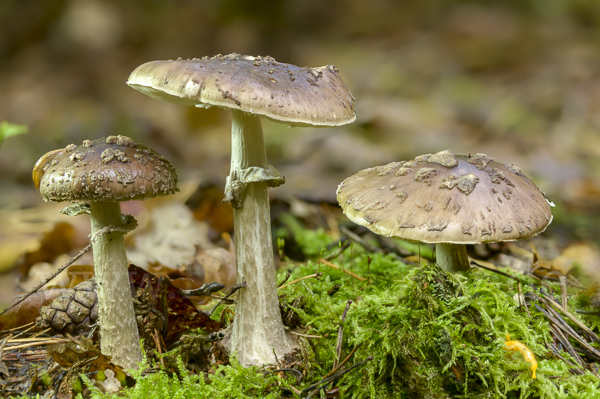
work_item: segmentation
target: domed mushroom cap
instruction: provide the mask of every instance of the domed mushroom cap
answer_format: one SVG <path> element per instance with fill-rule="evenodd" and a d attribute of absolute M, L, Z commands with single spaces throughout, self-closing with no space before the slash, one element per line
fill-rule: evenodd
<path fill-rule="evenodd" d="M 427 154 L 406 162 L 395 162 L 361 171 L 343 181 L 337 191 L 337 199 L 349 219 L 381 235 L 398 237 L 409 240 L 430 243 L 474 244 L 484 242 L 510 241 L 534 236 L 542 232 L 552 220 L 550 205 L 537 187 L 515 165 L 498 163 L 483 153 L 472 156 L 457 156 L 447 150 L 434 154 Z"/>
<path fill-rule="evenodd" d="M 174 168 L 170 162 L 154 151 L 124 136 L 111 136 L 93 141 L 86 140 L 79 146 L 72 144 L 63 149 L 51 151 L 40 158 L 34 167 L 33 178 L 45 201 L 57 202 L 68 201 L 72 202 L 79 201 L 112 202 L 135 200 L 143 200 L 158 196 L 168 195 L 177 192 L 177 176 Z"/>
<path fill-rule="evenodd" d="M 134 70 L 129 77 L 127 84 L 143 93 L 160 100 L 181 104 L 203 106 L 218 106 L 264 116 L 275 121 L 298 125 L 335 126 L 350 123 L 355 120 L 354 99 L 348 88 L 339 76 L 336 68 L 331 65 L 314 68 L 302 68 L 292 65 L 278 62 L 271 57 L 257 57 L 231 54 L 225 56 L 205 57 L 201 59 L 168 61 L 154 61 L 143 64 Z"/>

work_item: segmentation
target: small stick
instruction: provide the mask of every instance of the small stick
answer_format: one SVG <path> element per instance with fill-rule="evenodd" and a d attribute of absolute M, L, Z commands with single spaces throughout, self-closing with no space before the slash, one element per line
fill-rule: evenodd
<path fill-rule="evenodd" d="M 585 348 L 596 356 L 600 357 L 600 351 L 599 351 L 590 345 L 560 317 L 558 318 L 555 317 L 538 305 L 536 304 L 536 308 L 540 311 L 551 321 L 558 327 L 578 342 Z M 557 312 L 550 308 L 551 312 Z"/>
<path fill-rule="evenodd" d="M 35 293 L 45 285 L 57 276 L 68 267 L 76 261 L 88 251 L 90 250 L 94 242 L 102 235 L 110 233 L 116 231 L 123 231 L 124 227 L 118 227 L 106 226 L 98 231 L 90 238 L 90 243 L 79 252 L 70 259 L 67 263 L 62 266 L 54 273 L 47 278 L 37 286 L 35 287 L 17 301 L 11 305 L 0 312 L 0 316 L 4 314 L 9 310 L 21 303 L 29 297 Z"/>
<path fill-rule="evenodd" d="M 323 258 L 325 260 L 330 261 L 336 258 L 342 254 L 351 244 L 352 243 L 350 240 L 346 240 L 337 250 L 333 252 L 329 255 Z"/>
<path fill-rule="evenodd" d="M 380 248 L 374 246 L 370 244 L 365 240 L 361 237 L 354 233 L 350 230 L 344 226 L 343 225 L 340 229 L 344 235 L 345 235 L 353 241 L 357 243 L 370 252 L 384 253 L 386 251 L 384 251 Z"/>
<path fill-rule="evenodd" d="M 84 346 L 81 342 L 71 335 L 72 334 L 67 333 L 66 336 L 66 337 L 74 343 L 79 346 L 80 346 L 83 350 Z"/>
<path fill-rule="evenodd" d="M 522 297 L 523 301 L 523 305 L 530 320 L 531 316 L 529 312 L 528 307 L 523 294 L 522 292 L 520 280 L 519 282 L 518 280 L 517 285 L 519 297 L 519 301 L 520 303 Z"/>
<path fill-rule="evenodd" d="M 199 296 L 197 297 L 206 296 L 210 296 L 210 294 L 217 292 L 223 289 L 225 285 L 215 282 L 210 282 L 212 283 L 204 284 L 198 288 L 190 290 L 181 290 L 185 296 Z"/>
<path fill-rule="evenodd" d="M 332 376 L 322 380 L 302 390 L 301 394 L 315 390 L 304 398 L 307 399 L 313 396 L 317 392 L 325 385 L 329 382 L 338 378 L 349 372 L 353 369 L 362 365 L 373 359 L 373 356 L 369 356 L 364 360 L 360 362 L 355 364 L 347 369 L 340 372 Z"/>
<path fill-rule="evenodd" d="M 578 348 L 574 348 L 575 351 L 581 353 L 594 359 L 595 363 L 596 362 L 600 361 L 600 356 L 597 355 L 584 349 Z"/>
<path fill-rule="evenodd" d="M 356 346 L 344 360 L 337 365 L 333 370 L 323 377 L 323 379 L 324 379 L 336 373 L 352 356 L 356 351 L 359 348 L 360 344 Z"/>
<path fill-rule="evenodd" d="M 92 241 L 87 246 L 74 256 L 65 264 L 59 268 L 56 272 L 51 275 L 17 301 L 11 305 L 0 312 L 0 316 L 24 301 L 39 290 L 49 282 L 61 273 L 68 267 L 71 265 L 87 252 L 92 246 Z"/>
<path fill-rule="evenodd" d="M 560 354 L 559 350 L 553 343 L 549 343 L 548 346 L 548 347 L 552 352 L 552 354 L 560 359 L 566 363 L 571 366 L 577 367 L 577 365 L 568 359 L 564 357 Z"/>
<path fill-rule="evenodd" d="M 323 338 L 322 336 L 314 335 L 303 334 L 291 331 L 288 333 L 302 337 L 309 338 Z"/>
<path fill-rule="evenodd" d="M 277 290 L 286 288 L 301 281 L 312 278 L 317 277 L 319 277 L 324 274 L 322 273 L 317 273 L 309 275 L 308 275 L 294 280 L 286 284 L 279 287 L 277 288 L 279 289 Z"/>
<path fill-rule="evenodd" d="M 66 339 L 60 339 L 50 340 L 43 342 L 33 342 L 25 344 L 7 347 L 4 348 L 4 350 L 9 350 L 25 348 L 34 346 L 45 345 L 68 342 L 71 340 L 64 338 Z"/>
<path fill-rule="evenodd" d="M 571 313 L 543 292 L 544 296 L 552 306 L 556 307 L 559 310 L 573 322 L 579 327 L 583 330 L 595 341 L 600 343 L 600 338 L 590 329 Z"/>
<path fill-rule="evenodd" d="M 581 367 L 585 369 L 585 364 L 583 360 L 575 351 L 573 347 L 570 343 L 562 333 L 555 325 L 551 323 L 550 328 L 553 333 L 558 340 L 572 357 L 576 361 L 578 362 Z"/>
<path fill-rule="evenodd" d="M 559 278 L 561 290 L 562 300 L 562 305 L 565 310 L 569 309 L 568 308 L 567 286 L 567 278 L 563 275 L 562 274 Z"/>
<path fill-rule="evenodd" d="M 9 332 L 17 330 L 24 328 L 30 327 L 30 328 L 34 327 L 35 322 L 33 322 L 20 326 L 10 329 L 1 331 L 4 333 L 5 332 Z"/>
<path fill-rule="evenodd" d="M 347 313 L 349 308 L 352 303 L 352 300 L 348 300 L 345 308 L 342 315 L 340 325 L 338 329 L 338 332 L 336 346 L 336 358 L 335 356 L 333 367 L 336 368 L 341 355 L 341 351 L 343 335 L 343 324 L 345 321 Z"/>
<path fill-rule="evenodd" d="M 342 270 L 342 272 L 347 274 L 361 281 L 366 281 L 366 278 L 360 276 L 352 272 L 342 268 L 341 267 L 330 262 L 324 259 L 320 259 L 317 261 L 319 264 L 323 264 L 338 270 Z"/>
<path fill-rule="evenodd" d="M 278 288 L 285 284 L 290 277 L 291 275 L 288 273 L 287 273 L 284 279 L 278 286 Z"/>
<path fill-rule="evenodd" d="M 214 311 L 225 301 L 232 295 L 240 289 L 242 288 L 246 288 L 246 283 L 244 280 L 244 282 L 237 284 L 231 288 L 229 293 L 224 297 L 220 299 L 220 301 L 208 312 L 204 312 L 209 316 L 211 316 Z"/>
<path fill-rule="evenodd" d="M 155 342 L 159 355 L 161 355 L 162 354 L 159 337 L 159 333 L 158 333 L 157 329 L 154 329 L 154 333 L 150 333 Z M 160 359 L 163 369 L 165 368 L 164 360 L 161 356 Z"/>
<path fill-rule="evenodd" d="M 519 278 L 516 277 L 504 272 L 497 270 L 491 268 L 478 263 L 471 259 L 470 264 L 489 271 L 493 272 L 520 282 Z"/>

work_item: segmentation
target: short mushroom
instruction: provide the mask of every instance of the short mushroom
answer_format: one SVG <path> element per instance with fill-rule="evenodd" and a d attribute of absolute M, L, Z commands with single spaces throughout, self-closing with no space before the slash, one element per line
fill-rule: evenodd
<path fill-rule="evenodd" d="M 153 61 L 142 65 L 132 72 L 126 84 L 156 99 L 181 104 L 201 107 L 218 106 L 232 111 L 232 146 L 231 169 L 226 184 L 224 201 L 231 203 L 234 213 L 234 233 L 238 282 L 247 282 L 247 288 L 238 294 L 236 313 L 228 346 L 230 350 L 237 352 L 241 365 L 252 365 L 275 362 L 275 354 L 280 357 L 294 348 L 283 327 L 278 302 L 271 235 L 269 202 L 267 188 L 282 185 L 286 181 L 267 160 L 261 125 L 261 117 L 295 126 L 337 126 L 355 121 L 354 98 L 339 76 L 336 68 L 330 65 L 316 68 L 302 68 L 278 62 L 271 57 L 257 57 L 231 54 L 193 60 Z"/>
<path fill-rule="evenodd" d="M 158 196 L 173 194 L 177 191 L 177 177 L 173 166 L 159 154 L 125 136 L 112 136 L 94 141 L 85 140 L 81 146 L 72 144 L 63 149 L 52 151 L 41 157 L 33 169 L 33 179 L 44 200 L 54 202 L 72 202 L 83 201 L 88 203 L 91 220 L 95 274 L 99 304 L 99 315 L 102 353 L 111 357 L 114 363 L 128 369 L 136 368 L 142 357 L 130 286 L 124 239 L 124 234 L 136 226 L 133 221 L 127 224 L 121 212 L 119 202 L 133 200 L 143 200 Z"/>
<path fill-rule="evenodd" d="M 480 153 L 473 156 L 454 155 L 448 149 L 434 154 L 426 154 L 405 162 L 393 162 L 386 165 L 363 170 L 343 181 L 337 189 L 337 199 L 347 217 L 354 222 L 384 236 L 401 238 L 405 240 L 436 244 L 437 263 L 448 272 L 464 271 L 469 268 L 465 244 L 507 241 L 529 238 L 543 232 L 552 220 L 551 205 L 537 187 L 515 165 L 498 163 L 492 158 Z"/>

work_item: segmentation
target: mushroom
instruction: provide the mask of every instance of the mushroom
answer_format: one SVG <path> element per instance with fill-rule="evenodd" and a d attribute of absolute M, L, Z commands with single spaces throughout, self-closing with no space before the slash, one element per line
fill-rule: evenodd
<path fill-rule="evenodd" d="M 99 302 L 99 316 L 102 353 L 111 357 L 114 363 L 128 369 L 137 368 L 137 363 L 143 360 L 132 299 L 124 239 L 124 234 L 136 227 L 134 219 L 121 214 L 119 201 L 142 200 L 178 192 L 176 174 L 173 166 L 161 155 L 125 136 L 111 136 L 107 138 L 93 141 L 86 140 L 79 146 L 72 144 L 63 149 L 51 151 L 40 158 L 33 169 L 33 179 L 44 200 L 54 202 L 73 201 L 84 201 L 89 203 L 95 272 Z M 87 205 L 79 208 L 87 209 Z"/>
<path fill-rule="evenodd" d="M 128 85 L 156 99 L 181 104 L 201 107 L 218 106 L 232 111 L 232 146 L 231 169 L 226 181 L 224 202 L 230 202 L 233 208 L 237 277 L 237 283 L 246 282 L 247 288 L 239 292 L 236 305 L 236 312 L 228 345 L 229 350 L 237 352 L 240 363 L 246 365 L 273 363 L 276 359 L 274 354 L 281 356 L 291 351 L 293 345 L 282 324 L 277 294 L 271 235 L 269 202 L 267 188 L 281 185 L 286 181 L 267 160 L 261 125 L 261 117 L 291 125 L 304 126 L 337 126 L 355 121 L 354 98 L 339 76 L 336 68 L 330 65 L 316 68 L 303 68 L 278 62 L 271 57 L 257 57 L 231 54 L 202 59 L 148 62 L 135 69 L 129 77 Z"/>
<path fill-rule="evenodd" d="M 532 237 L 544 231 L 552 220 L 551 205 L 537 187 L 515 165 L 498 163 L 492 158 L 480 153 L 473 156 L 454 155 L 448 149 L 434 154 L 421 155 L 410 161 L 398 162 L 363 170 L 343 181 L 337 189 L 337 199 L 347 217 L 354 222 L 367 228 L 380 235 L 413 241 L 436 244 L 437 263 L 444 269 L 451 272 L 468 270 L 469 266 L 465 244 L 519 240 Z"/>

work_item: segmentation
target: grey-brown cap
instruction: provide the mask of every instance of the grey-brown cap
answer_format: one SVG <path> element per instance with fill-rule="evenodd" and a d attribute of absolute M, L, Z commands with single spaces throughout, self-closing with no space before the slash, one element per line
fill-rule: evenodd
<path fill-rule="evenodd" d="M 381 235 L 399 237 L 407 240 L 431 243 L 471 244 L 485 242 L 510 241 L 534 236 L 542 232 L 552 220 L 551 206 L 537 187 L 515 165 L 498 163 L 483 153 L 472 156 L 454 155 L 448 150 L 435 154 L 422 155 L 410 161 L 393 163 L 364 170 L 344 180 L 337 189 L 337 199 L 349 219 Z"/>
<path fill-rule="evenodd" d="M 205 57 L 201 59 L 148 62 L 135 69 L 129 77 L 127 84 L 136 89 L 156 99 L 181 104 L 201 106 L 217 106 L 264 116 L 270 119 L 292 125 L 337 126 L 355 121 L 354 98 L 340 77 L 336 68 L 331 65 L 314 68 L 303 68 L 288 64 L 278 62 L 270 56 L 262 57 L 246 56 L 234 53 L 225 56 Z"/>
<path fill-rule="evenodd" d="M 134 200 L 143 200 L 158 196 L 168 195 L 177 192 L 177 176 L 174 168 L 170 162 L 154 151 L 125 136 L 110 136 L 93 141 L 86 140 L 79 146 L 72 144 L 63 149 L 51 151 L 40 158 L 34 167 L 33 178 L 45 201 L 59 202 L 66 201 L 74 202 L 79 201 L 112 202 Z"/>

